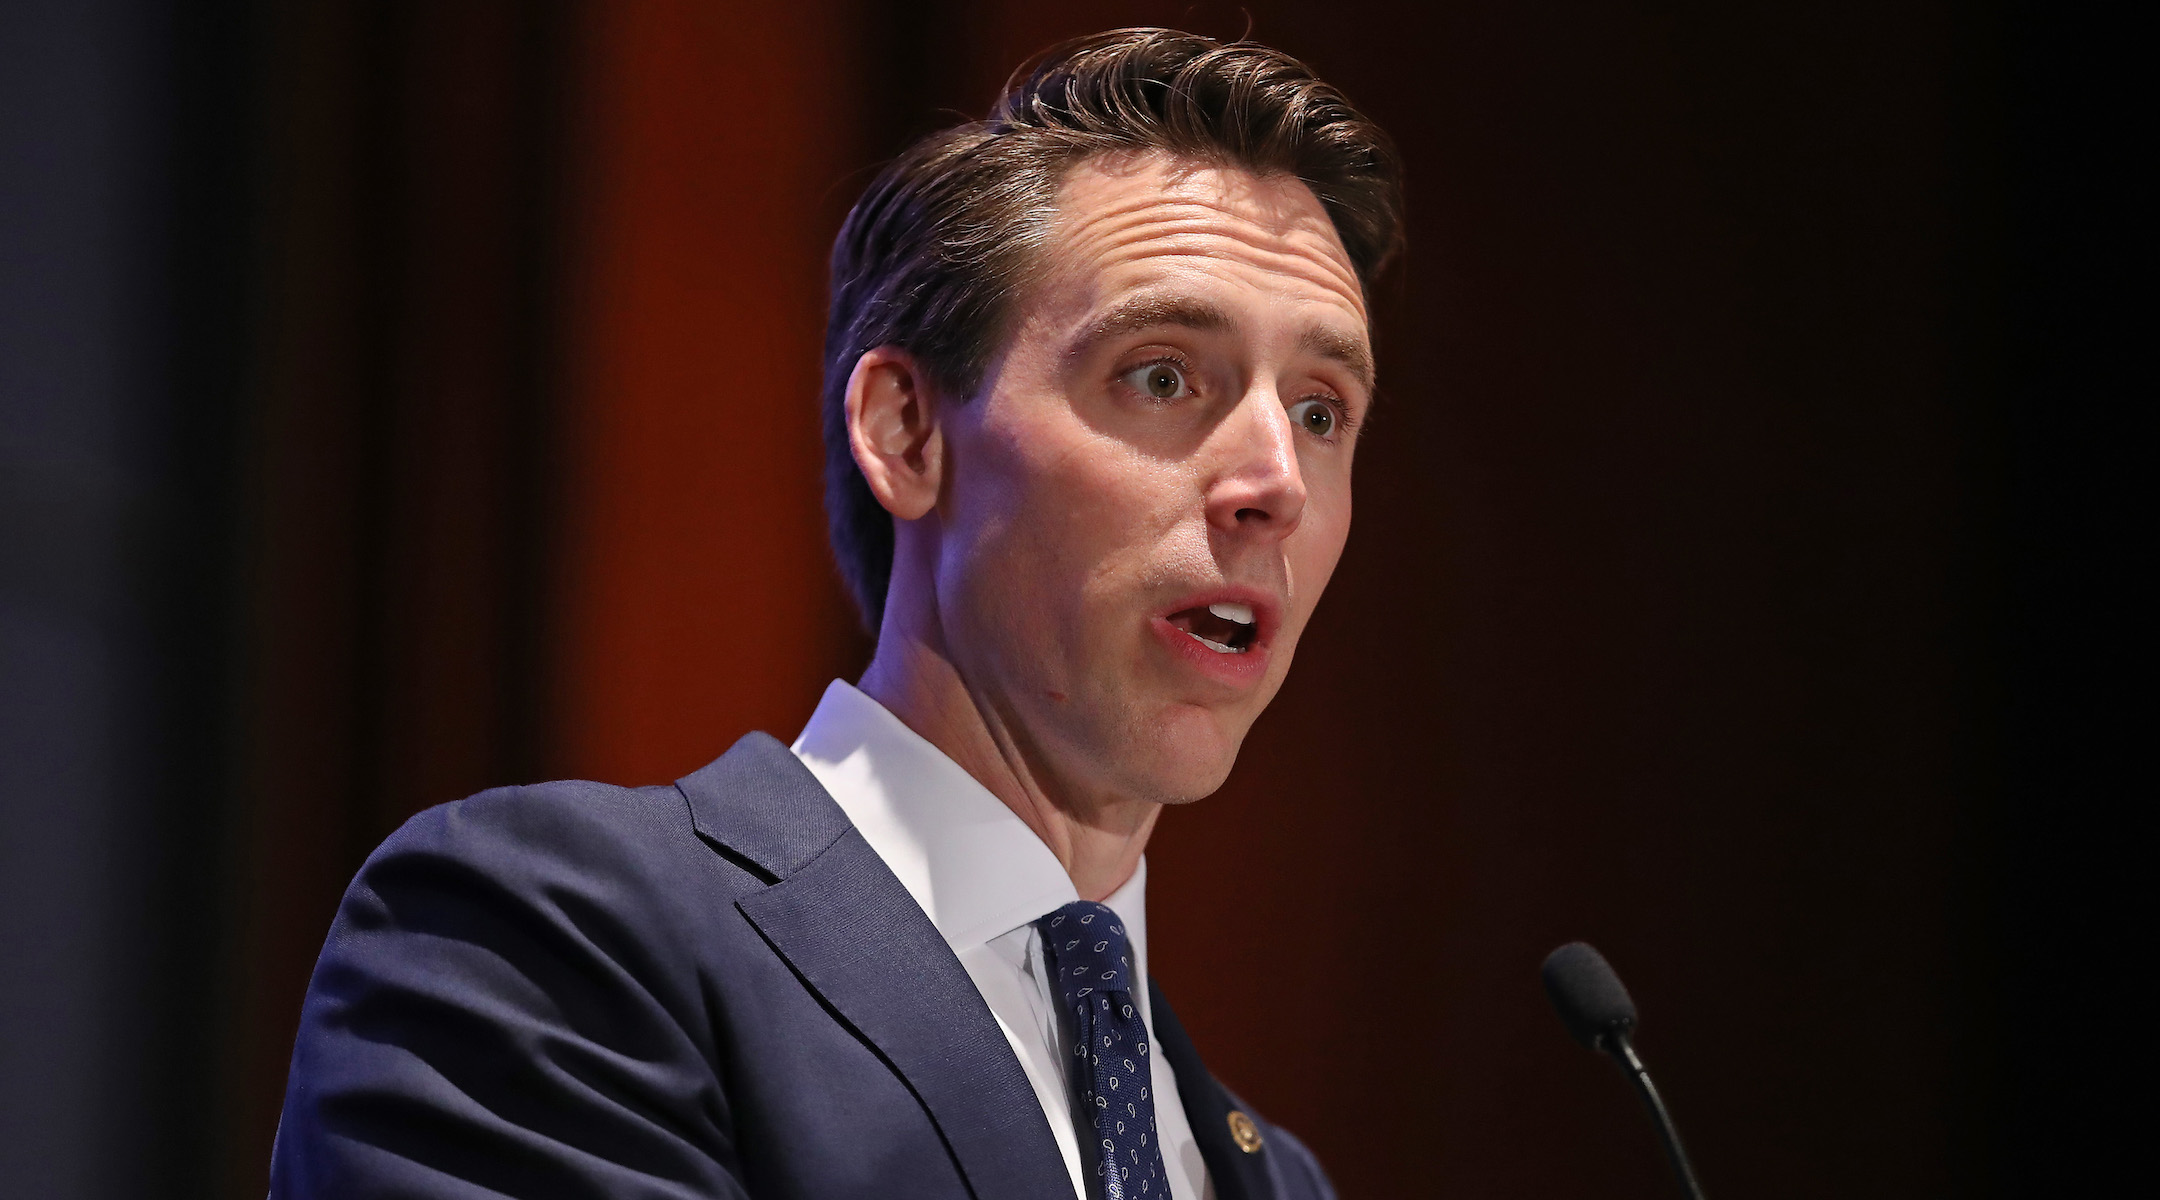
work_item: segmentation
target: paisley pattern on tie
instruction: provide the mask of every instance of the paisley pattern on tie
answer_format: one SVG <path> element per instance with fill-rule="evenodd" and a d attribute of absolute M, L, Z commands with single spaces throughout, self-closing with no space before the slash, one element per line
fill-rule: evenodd
<path fill-rule="evenodd" d="M 1077 901 L 1037 920 L 1048 960 L 1071 1023 L 1074 1081 L 1084 1129 L 1093 1129 L 1093 1172 L 1103 1200 L 1152 1200 L 1169 1195 L 1155 1124 L 1148 1032 L 1134 998 L 1135 982 L 1126 932 L 1113 910 L 1099 903 Z"/>

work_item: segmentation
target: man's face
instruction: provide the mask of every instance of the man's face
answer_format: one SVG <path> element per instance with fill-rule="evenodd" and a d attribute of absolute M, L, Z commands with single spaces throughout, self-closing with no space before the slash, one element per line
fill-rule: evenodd
<path fill-rule="evenodd" d="M 969 688 L 1026 755 L 1031 771 L 1085 797 L 1191 801 L 1220 787 L 1252 722 L 1272 698 L 1348 536 L 1354 439 L 1372 398 L 1367 314 L 1356 275 L 1322 206 L 1305 184 L 1151 156 L 1081 164 L 1061 188 L 1058 221 L 1005 350 L 976 398 L 945 412 L 946 491 L 940 498 L 937 588 L 947 647 Z"/>

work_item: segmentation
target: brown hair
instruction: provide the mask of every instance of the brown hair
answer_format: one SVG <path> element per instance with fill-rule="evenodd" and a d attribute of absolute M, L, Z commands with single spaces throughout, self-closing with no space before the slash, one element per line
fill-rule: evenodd
<path fill-rule="evenodd" d="M 822 405 L 828 519 L 836 560 L 871 633 L 881 621 L 895 543 L 892 518 L 873 497 L 853 458 L 845 414 L 846 385 L 861 354 L 883 345 L 897 346 L 914 356 L 941 392 L 972 397 L 1009 331 L 1014 299 L 1051 227 L 1058 188 L 1072 165 L 1102 153 L 1156 151 L 1268 175 L 1289 174 L 1307 183 L 1327 210 L 1363 287 L 1367 287 L 1402 246 L 1400 167 L 1388 136 L 1297 60 L 1256 43 L 1227 43 L 1165 29 L 1126 29 L 1084 37 L 1053 47 L 1016 71 L 989 117 L 931 134 L 884 167 L 852 210 L 833 246 Z"/>

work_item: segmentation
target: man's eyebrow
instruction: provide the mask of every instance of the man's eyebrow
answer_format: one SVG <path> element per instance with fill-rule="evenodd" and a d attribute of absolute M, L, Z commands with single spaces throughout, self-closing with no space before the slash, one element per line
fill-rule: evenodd
<path fill-rule="evenodd" d="M 1187 297 L 1143 296 L 1124 301 L 1088 325 L 1072 343 L 1069 357 L 1082 358 L 1094 347 L 1106 341 L 1145 329 L 1172 326 L 1213 333 L 1233 332 L 1237 322 L 1224 310 L 1207 302 Z"/>
<path fill-rule="evenodd" d="M 1300 347 L 1304 352 L 1337 362 L 1352 374 L 1363 390 L 1371 394 L 1374 384 L 1374 366 L 1371 353 L 1363 341 L 1333 327 L 1317 326 L 1306 331 L 1300 339 Z"/>
<path fill-rule="evenodd" d="M 1226 310 L 1205 301 L 1187 297 L 1142 295 L 1126 300 L 1088 325 L 1073 341 L 1067 356 L 1077 361 L 1103 342 L 1146 329 L 1170 326 L 1215 333 L 1236 331 L 1237 322 Z M 1368 394 L 1373 390 L 1374 368 L 1371 353 L 1362 340 L 1330 326 L 1314 326 L 1301 335 L 1299 345 L 1303 352 L 1340 363 Z"/>

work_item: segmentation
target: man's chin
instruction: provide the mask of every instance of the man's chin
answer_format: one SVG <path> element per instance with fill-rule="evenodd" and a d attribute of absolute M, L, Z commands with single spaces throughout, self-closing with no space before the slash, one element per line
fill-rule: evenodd
<path fill-rule="evenodd" d="M 1164 720 L 1126 748 L 1125 774 L 1136 783 L 1133 790 L 1164 804 L 1183 804 L 1204 798 L 1219 790 L 1228 777 L 1242 743 L 1243 727 L 1232 733 L 1212 713 L 1199 719 Z"/>
<path fill-rule="evenodd" d="M 1123 795 L 1167 806 L 1180 806 L 1202 800 L 1219 790 L 1229 773 L 1227 764 L 1218 770 L 1191 770 L 1192 764 L 1172 764 L 1166 769 L 1160 764 L 1124 764 L 1125 769 L 1117 773 L 1123 777 L 1123 786 L 1118 789 Z"/>

